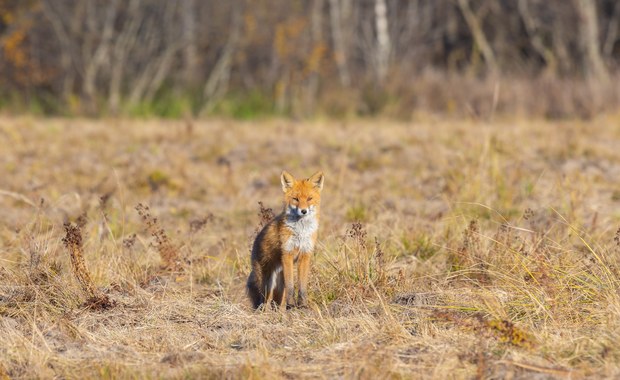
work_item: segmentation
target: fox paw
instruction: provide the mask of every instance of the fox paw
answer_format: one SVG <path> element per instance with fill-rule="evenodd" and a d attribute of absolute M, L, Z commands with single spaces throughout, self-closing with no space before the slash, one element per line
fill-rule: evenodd
<path fill-rule="evenodd" d="M 297 307 L 300 308 L 308 308 L 308 303 L 306 299 L 299 299 L 297 303 Z"/>

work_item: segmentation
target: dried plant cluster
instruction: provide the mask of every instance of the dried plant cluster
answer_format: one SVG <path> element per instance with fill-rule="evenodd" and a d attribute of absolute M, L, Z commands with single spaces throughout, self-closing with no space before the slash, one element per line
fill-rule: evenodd
<path fill-rule="evenodd" d="M 599 118 L 592 122 L 497 121 L 493 124 L 429 119 L 411 123 L 352 121 L 335 123 L 274 120 L 250 123 L 215 120 L 194 122 L 190 131 L 183 122 L 159 121 L 4 118 L 0 119 L 0 167 L 4 172 L 0 185 L 0 378 L 291 378 L 612 378 L 620 376 L 620 195 L 620 130 L 617 118 Z M 326 174 L 318 245 L 310 276 L 309 309 L 253 312 L 243 291 L 250 268 L 249 247 L 257 230 L 281 209 L 280 173 L 283 168 L 300 174 L 321 168 Z"/>
<path fill-rule="evenodd" d="M 88 296 L 87 303 L 91 306 L 97 308 L 107 308 L 113 305 L 106 295 L 100 293 L 95 287 L 85 263 L 81 232 L 79 226 L 75 226 L 70 223 L 65 223 L 64 227 L 66 234 L 62 241 L 69 252 L 70 256 L 71 268 L 75 277 L 79 283 L 82 289 Z"/>
<path fill-rule="evenodd" d="M 177 268 L 179 264 L 178 250 L 173 246 L 164 229 L 159 224 L 157 218 L 151 215 L 149 207 L 139 203 L 135 208 L 143 222 L 147 230 L 155 240 L 157 250 L 161 258 L 163 267 L 169 269 Z M 192 221 L 190 224 L 190 228 L 192 231 L 196 230 L 201 222 Z"/>

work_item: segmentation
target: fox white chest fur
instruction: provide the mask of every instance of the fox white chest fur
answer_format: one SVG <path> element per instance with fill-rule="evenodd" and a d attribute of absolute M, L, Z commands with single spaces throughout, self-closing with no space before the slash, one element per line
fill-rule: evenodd
<path fill-rule="evenodd" d="M 314 248 L 314 236 L 318 228 L 318 221 L 315 215 L 311 215 L 302 218 L 298 218 L 287 215 L 285 220 L 285 224 L 290 230 L 292 234 L 284 243 L 283 249 L 289 252 L 297 249 L 301 253 L 311 253 Z"/>

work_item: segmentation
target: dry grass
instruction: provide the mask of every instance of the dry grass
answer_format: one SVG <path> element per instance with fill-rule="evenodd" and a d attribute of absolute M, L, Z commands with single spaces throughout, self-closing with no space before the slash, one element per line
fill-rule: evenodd
<path fill-rule="evenodd" d="M 427 120 L 406 124 L 376 121 L 329 123 L 203 121 L 188 130 L 182 122 L 6 118 L 0 120 L 0 262 L 0 378 L 126 378 L 130 377 L 279 378 L 401 378 L 571 378 L 620 376 L 620 188 L 620 129 L 618 120 L 600 118 L 590 122 L 454 122 Z M 311 273 L 309 310 L 252 312 L 243 292 L 249 268 L 249 248 L 258 225 L 281 206 L 278 176 L 283 167 L 301 177 L 322 168 L 326 175 L 319 243 Z M 67 222 L 72 235 L 62 243 Z M 108 300 L 102 308 L 91 298 Z"/>

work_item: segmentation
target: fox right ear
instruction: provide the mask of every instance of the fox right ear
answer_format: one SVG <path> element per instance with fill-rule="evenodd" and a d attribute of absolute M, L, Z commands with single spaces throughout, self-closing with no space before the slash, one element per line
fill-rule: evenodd
<path fill-rule="evenodd" d="M 281 175 L 281 182 L 283 191 L 286 192 L 292 187 L 295 180 L 293 176 L 289 173 L 285 171 L 283 171 Z"/>
<path fill-rule="evenodd" d="M 315 188 L 317 188 L 319 191 L 322 190 L 324 181 L 324 177 L 323 173 L 320 171 L 312 175 L 308 180 L 309 182 L 313 184 Z"/>

